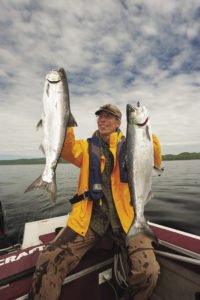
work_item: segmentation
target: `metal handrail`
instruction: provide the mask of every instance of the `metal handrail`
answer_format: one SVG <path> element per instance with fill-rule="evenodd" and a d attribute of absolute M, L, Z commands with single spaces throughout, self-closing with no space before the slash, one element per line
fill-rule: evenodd
<path fill-rule="evenodd" d="M 198 259 L 187 257 L 180 255 L 164 251 L 156 250 L 154 250 L 155 253 L 161 256 L 169 258 L 180 261 L 196 265 L 199 265 L 200 267 L 200 260 Z"/>

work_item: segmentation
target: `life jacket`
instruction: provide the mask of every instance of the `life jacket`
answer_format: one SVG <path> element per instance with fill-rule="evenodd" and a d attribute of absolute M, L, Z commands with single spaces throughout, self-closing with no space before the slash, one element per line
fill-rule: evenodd
<path fill-rule="evenodd" d="M 88 184 L 89 190 L 86 192 L 80 195 L 76 195 L 71 199 L 70 200 L 71 204 L 73 204 L 87 198 L 91 201 L 94 201 L 99 200 L 103 197 L 102 186 L 101 163 L 102 150 L 101 143 L 99 136 L 94 136 L 92 137 L 87 139 L 89 147 L 89 173 Z M 124 136 L 123 135 L 120 141 L 117 146 L 117 159 L 119 164 L 120 174 L 120 181 L 124 183 L 128 183 L 128 176 L 127 172 L 125 156 L 126 156 L 126 140 Z"/>
<path fill-rule="evenodd" d="M 93 137 L 87 139 L 89 146 L 89 195 L 89 199 L 95 201 L 95 200 L 99 200 L 103 197 L 102 190 L 102 185 L 101 164 L 101 159 L 102 151 L 100 139 L 97 135 Z M 123 182 L 128 182 L 127 170 L 125 161 L 126 147 L 126 141 L 124 136 L 123 136 L 117 146 L 117 159 L 119 163 L 120 169 L 120 181 Z"/>

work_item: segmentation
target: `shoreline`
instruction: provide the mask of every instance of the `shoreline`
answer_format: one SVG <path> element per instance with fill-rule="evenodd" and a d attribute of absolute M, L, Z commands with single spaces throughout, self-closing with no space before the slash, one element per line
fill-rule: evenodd
<path fill-rule="evenodd" d="M 176 155 L 172 154 L 167 154 L 162 156 L 162 160 L 165 161 L 169 161 L 186 160 L 196 160 L 200 159 L 200 153 L 193 152 L 193 153 L 184 152 Z M 24 159 L 6 160 L 0 160 L 0 165 L 30 165 L 41 164 L 45 164 L 45 158 L 34 158 L 32 159 Z M 60 163 L 68 164 L 69 162 L 62 159 L 60 159 L 59 162 Z"/>

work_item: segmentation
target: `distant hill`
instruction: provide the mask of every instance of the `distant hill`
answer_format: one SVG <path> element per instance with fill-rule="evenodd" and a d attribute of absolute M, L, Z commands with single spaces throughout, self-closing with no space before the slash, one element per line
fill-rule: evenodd
<path fill-rule="evenodd" d="M 0 160 L 0 165 L 22 165 L 41 164 L 45 164 L 45 158 L 38 158 L 36 159 L 25 159 L 7 160 Z M 163 161 L 180 160 L 191 160 L 200 159 L 200 153 L 192 152 L 194 153 L 184 152 L 177 155 L 171 154 L 169 154 L 163 155 Z M 68 162 L 62 159 L 60 159 L 59 163 L 68 163 Z"/>
<path fill-rule="evenodd" d="M 163 154 L 163 159 L 164 161 L 177 160 L 189 160 L 200 159 L 200 153 L 192 152 L 194 153 L 184 152 L 182 153 L 181 153 L 177 155 L 170 154 L 164 155 Z"/>
<path fill-rule="evenodd" d="M 0 160 L 0 165 L 24 165 L 41 164 L 45 164 L 45 158 L 38 158 L 36 159 L 24 159 L 8 160 Z M 68 162 L 62 159 L 61 160 L 60 158 L 59 163 L 68 163 Z"/>

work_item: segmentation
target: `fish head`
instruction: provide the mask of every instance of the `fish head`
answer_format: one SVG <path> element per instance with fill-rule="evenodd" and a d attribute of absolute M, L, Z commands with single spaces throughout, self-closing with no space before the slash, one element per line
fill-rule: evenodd
<path fill-rule="evenodd" d="M 66 77 L 65 70 L 62 68 L 56 68 L 58 69 L 54 69 L 49 72 L 46 76 L 46 80 L 50 83 L 57 83 L 64 80 Z"/>
<path fill-rule="evenodd" d="M 137 105 L 135 105 L 127 104 L 127 110 L 126 108 L 127 116 L 127 120 L 128 124 L 136 125 L 141 126 L 147 122 L 149 117 L 149 115 L 148 111 L 145 106 L 141 106 L 139 101 L 138 103 L 137 101 Z"/>
<path fill-rule="evenodd" d="M 58 68 L 50 71 L 46 76 L 45 84 L 44 89 L 44 95 L 48 97 L 49 98 L 52 93 L 58 93 L 62 94 L 63 93 L 67 95 L 69 94 L 68 89 L 67 77 L 64 69 L 62 68 Z"/>

